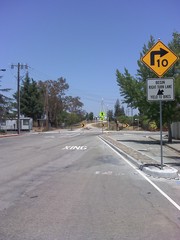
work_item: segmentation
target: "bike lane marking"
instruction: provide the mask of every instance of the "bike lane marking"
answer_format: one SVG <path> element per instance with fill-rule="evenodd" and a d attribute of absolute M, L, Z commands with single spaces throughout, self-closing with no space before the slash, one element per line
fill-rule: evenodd
<path fill-rule="evenodd" d="M 129 165 L 136 171 L 147 181 L 162 195 L 175 207 L 180 211 L 180 205 L 179 205 L 171 198 L 162 190 L 154 183 L 139 169 L 138 170 L 136 166 L 135 166 L 119 153 L 113 148 L 104 141 L 102 140 L 104 139 L 98 138 L 104 143 L 119 156 Z"/>

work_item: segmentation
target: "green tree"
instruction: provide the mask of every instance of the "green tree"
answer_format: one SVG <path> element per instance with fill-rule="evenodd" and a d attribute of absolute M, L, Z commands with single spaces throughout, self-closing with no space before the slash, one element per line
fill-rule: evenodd
<path fill-rule="evenodd" d="M 39 81 L 38 84 L 41 91 L 43 104 L 44 108 L 44 116 L 46 116 L 51 125 L 57 127 L 60 123 L 60 114 L 63 112 L 65 104 L 65 91 L 68 90 L 69 86 L 65 79 L 61 77 L 56 80 L 53 80 Z"/>
<path fill-rule="evenodd" d="M 90 112 L 90 113 L 86 115 L 87 120 L 93 121 L 92 120 L 94 119 L 94 115 L 93 112 Z"/>
<path fill-rule="evenodd" d="M 83 103 L 81 102 L 79 97 L 75 97 L 69 96 L 66 95 L 66 91 L 69 89 L 69 85 L 66 81 L 66 79 L 61 77 L 56 80 L 39 81 L 39 88 L 41 89 L 43 105 L 44 105 L 44 117 L 46 117 L 47 121 L 51 123 L 51 126 L 57 127 L 61 125 L 61 124 L 65 122 L 69 124 L 71 123 L 72 124 L 78 121 L 82 116 L 84 114 L 82 110 Z"/>
<path fill-rule="evenodd" d="M 35 121 L 39 118 L 40 118 L 43 112 L 43 107 L 41 99 L 41 94 L 37 84 L 34 80 L 29 77 L 28 73 L 27 73 L 25 78 L 22 82 L 22 84 L 20 90 L 20 113 L 24 115 L 30 117 Z M 15 95 L 15 98 L 17 98 L 17 92 Z"/>
<path fill-rule="evenodd" d="M 10 98 L 4 95 L 3 93 L 5 93 L 6 91 L 6 93 L 10 91 L 12 89 L 7 88 L 0 88 L 0 93 L 1 91 L 0 96 L 0 120 L 3 119 L 9 118 L 11 116 L 10 112 L 12 109 L 12 98 Z M 0 86 L 1 87 L 1 84 Z"/>
<path fill-rule="evenodd" d="M 137 61 L 139 69 L 137 69 L 137 73 L 136 77 L 131 76 L 126 67 L 123 75 L 118 69 L 116 72 L 117 79 L 117 83 L 120 88 L 120 93 L 124 98 L 124 102 L 134 108 L 138 108 L 141 117 L 147 118 L 151 121 L 155 121 L 159 125 L 159 102 L 147 102 L 146 97 L 146 78 L 156 78 L 158 77 L 139 60 Z M 180 91 L 179 87 L 180 73 L 180 65 L 178 61 L 165 75 L 165 77 L 175 77 L 175 101 L 171 102 L 163 102 L 163 124 L 167 124 L 169 132 L 169 137 L 168 142 L 172 142 L 171 130 L 170 125 L 179 115 L 179 109 L 180 97 L 179 93 Z M 180 55 L 180 33 L 173 33 L 173 40 L 169 43 L 169 47 L 178 55 Z M 140 53 L 140 57 L 144 56 L 147 52 L 155 43 L 155 39 L 151 36 L 148 44 L 143 46 L 142 52 Z"/>
<path fill-rule="evenodd" d="M 80 100 L 80 97 L 78 97 L 66 96 L 65 101 L 65 106 L 67 111 L 79 114 L 81 114 L 83 104 Z"/>
<path fill-rule="evenodd" d="M 114 107 L 114 115 L 116 118 L 122 115 L 124 115 L 124 108 L 120 106 L 120 102 L 119 99 L 117 99 L 115 104 Z"/>
<path fill-rule="evenodd" d="M 113 110 L 108 110 L 107 113 L 107 117 L 109 121 L 112 121 L 113 119 Z"/>
<path fill-rule="evenodd" d="M 68 113 L 67 122 L 67 124 L 71 126 L 71 131 L 72 129 L 72 125 L 81 121 L 84 120 L 85 113 L 84 112 L 82 109 L 83 103 L 81 102 L 79 97 L 66 96 L 65 99 L 65 108 Z"/>

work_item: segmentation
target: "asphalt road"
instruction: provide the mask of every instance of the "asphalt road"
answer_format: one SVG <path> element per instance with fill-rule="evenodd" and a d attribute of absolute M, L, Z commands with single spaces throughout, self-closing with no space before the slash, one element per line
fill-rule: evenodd
<path fill-rule="evenodd" d="M 97 240 L 127 240 L 131 239 L 136 240 L 152 240 L 156 239 L 161 240 L 178 240 L 180 235 L 180 212 L 171 202 L 171 193 L 177 203 L 180 199 L 179 191 L 180 187 L 179 181 L 175 181 L 170 184 L 163 180 L 154 180 L 153 183 L 158 185 L 168 191 L 169 200 L 144 177 L 140 171 L 134 167 L 104 143 L 98 136 L 100 133 L 85 131 L 73 132 L 69 132 L 29 135 L 0 139 L 0 240 Z"/>

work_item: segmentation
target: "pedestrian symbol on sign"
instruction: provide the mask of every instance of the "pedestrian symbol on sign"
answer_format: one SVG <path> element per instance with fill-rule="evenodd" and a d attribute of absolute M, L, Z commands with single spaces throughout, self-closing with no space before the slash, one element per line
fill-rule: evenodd
<path fill-rule="evenodd" d="M 102 112 L 102 110 L 99 114 L 101 120 L 104 120 L 105 116 L 105 112 Z"/>

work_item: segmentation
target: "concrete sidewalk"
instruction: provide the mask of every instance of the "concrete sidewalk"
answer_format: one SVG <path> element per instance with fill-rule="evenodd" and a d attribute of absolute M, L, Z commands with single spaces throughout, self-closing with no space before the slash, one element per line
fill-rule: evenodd
<path fill-rule="evenodd" d="M 122 132 L 115 133 L 111 132 L 108 132 L 101 135 L 103 139 L 107 141 L 118 149 L 122 155 L 123 155 L 131 161 L 138 167 L 142 170 L 149 175 L 156 177 L 159 177 L 171 179 L 175 179 L 179 178 L 178 171 L 180 172 L 180 140 L 174 140 L 172 144 L 168 144 L 167 141 L 166 135 L 163 136 L 163 169 L 161 169 L 161 163 L 160 140 L 160 135 L 156 134 L 152 134 L 148 132 L 127 132 Z"/>
<path fill-rule="evenodd" d="M 170 145 L 170 143 L 168 143 L 168 138 L 165 134 L 163 137 L 163 144 L 167 147 L 174 150 L 178 153 L 180 154 L 180 140 L 173 139 L 173 141 Z M 151 137 L 148 138 L 155 140 L 155 141 L 159 141 L 160 144 L 160 137 L 159 135 L 155 135 Z"/>

